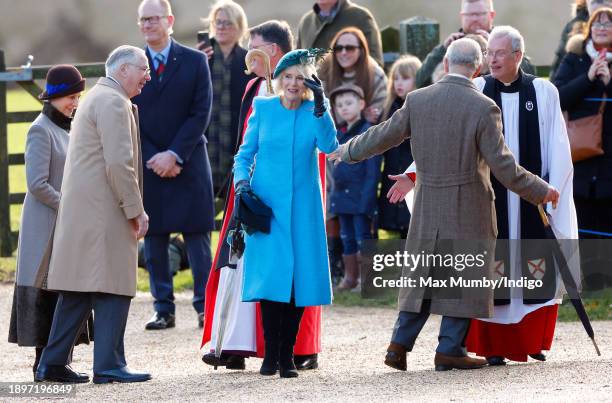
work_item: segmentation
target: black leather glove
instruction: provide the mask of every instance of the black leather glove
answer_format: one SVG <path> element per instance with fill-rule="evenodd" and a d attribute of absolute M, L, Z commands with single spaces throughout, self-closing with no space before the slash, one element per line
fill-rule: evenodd
<path fill-rule="evenodd" d="M 251 191 L 251 187 L 249 181 L 247 180 L 242 180 L 237 183 L 236 182 L 235 190 L 235 194 L 237 195 L 244 192 L 249 192 Z"/>
<path fill-rule="evenodd" d="M 314 97 L 314 101 L 315 105 L 314 112 L 315 117 L 319 118 L 325 113 L 326 107 L 324 102 L 324 98 L 322 84 L 316 75 L 313 74 L 311 79 L 306 78 L 304 81 L 305 86 L 311 90 L 312 90 Z"/>

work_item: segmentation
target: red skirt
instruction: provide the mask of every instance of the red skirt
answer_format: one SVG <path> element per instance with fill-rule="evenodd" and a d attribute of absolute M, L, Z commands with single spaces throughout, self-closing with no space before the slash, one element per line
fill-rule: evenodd
<path fill-rule="evenodd" d="M 537 354 L 544 350 L 550 350 L 554 334 L 558 309 L 558 304 L 545 306 L 534 311 L 525 316 L 520 322 L 513 324 L 504 324 L 492 323 L 473 319 L 466 339 L 467 350 L 483 357 L 501 356 L 514 361 L 526 362 L 529 354 Z"/>

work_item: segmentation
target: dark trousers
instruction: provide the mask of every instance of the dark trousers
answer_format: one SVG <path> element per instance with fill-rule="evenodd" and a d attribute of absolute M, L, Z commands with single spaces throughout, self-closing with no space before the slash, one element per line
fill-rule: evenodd
<path fill-rule="evenodd" d="M 468 355 L 464 345 L 464 341 L 468 331 L 471 319 L 443 316 L 438 337 L 438 346 L 435 351 L 450 356 L 462 357 Z M 405 347 L 407 351 L 412 351 L 415 341 L 427 320 L 430 314 L 429 309 L 430 305 L 430 301 L 424 301 L 422 309 L 420 313 L 416 313 L 404 311 L 400 311 L 394 327 L 391 341 Z"/>
<path fill-rule="evenodd" d="M 168 256 L 169 234 L 164 235 L 154 235 L 146 236 L 144 246 L 146 265 L 150 277 L 150 287 L 154 300 L 154 309 L 161 314 L 175 314 L 173 287 L 173 276 L 169 267 Z M 210 233 L 183 233 L 189 262 L 192 272 L 194 283 L 194 296 L 192 300 L 192 304 L 197 313 L 202 313 L 204 309 L 205 288 L 211 266 Z"/>
<path fill-rule="evenodd" d="M 94 314 L 94 352 L 93 369 L 94 373 L 120 368 L 126 366 L 124 351 L 124 336 L 129 309 L 132 297 L 103 293 L 69 292 L 61 292 L 58 299 L 47 346 L 43 350 L 39 365 L 66 365 L 70 362 L 71 352 L 79 333 L 89 317 L 93 308 Z"/>
<path fill-rule="evenodd" d="M 268 360 L 279 360 L 281 364 L 289 365 L 289 360 L 293 360 L 293 351 L 301 319 L 304 311 L 304 307 L 296 307 L 293 298 L 290 303 L 286 303 L 264 300 L 260 301 L 265 344 L 265 358 Z"/>

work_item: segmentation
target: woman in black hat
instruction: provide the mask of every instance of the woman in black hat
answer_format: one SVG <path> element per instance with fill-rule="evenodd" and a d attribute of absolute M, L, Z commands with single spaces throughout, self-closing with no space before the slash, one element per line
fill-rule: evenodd
<path fill-rule="evenodd" d="M 34 374 L 43 348 L 47 342 L 57 298 L 56 294 L 34 287 L 36 271 L 44 257 L 48 244 L 53 232 L 59 201 L 64 166 L 68 145 L 71 120 L 86 82 L 77 69 L 71 65 L 59 65 L 53 67 L 48 71 L 45 90 L 38 98 L 44 101 L 41 114 L 34 120 L 27 133 L 25 159 L 27 190 L 22 212 L 18 249 L 16 282 L 13 300 L 9 333 L 9 342 L 36 348 L 36 356 L 33 367 Z M 78 341 L 89 343 L 88 332 L 85 328 Z"/>

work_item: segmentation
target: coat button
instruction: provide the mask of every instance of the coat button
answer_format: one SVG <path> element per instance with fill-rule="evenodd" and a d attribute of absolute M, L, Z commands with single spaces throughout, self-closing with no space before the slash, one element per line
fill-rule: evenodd
<path fill-rule="evenodd" d="M 346 188 L 345 193 L 349 193 L 349 189 L 347 189 Z"/>
<path fill-rule="evenodd" d="M 593 183 L 594 182 L 597 180 L 597 176 L 593 176 L 592 179 Z"/>

